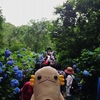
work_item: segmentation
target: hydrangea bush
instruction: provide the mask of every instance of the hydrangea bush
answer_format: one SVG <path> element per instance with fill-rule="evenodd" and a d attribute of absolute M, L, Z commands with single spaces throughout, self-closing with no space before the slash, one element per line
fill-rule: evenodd
<path fill-rule="evenodd" d="M 80 57 L 73 60 L 74 59 L 68 61 L 73 64 L 73 68 L 75 71 L 75 75 L 77 78 L 79 82 L 81 90 L 79 95 L 78 98 L 80 100 L 96 100 L 97 96 L 97 89 L 98 79 L 100 76 L 100 47 L 97 48 L 93 51 L 91 51 L 84 49 L 82 52 Z"/>
<path fill-rule="evenodd" d="M 15 97 L 16 99 L 16 95 L 20 93 L 20 90 L 24 83 L 24 82 L 29 80 L 31 74 L 33 74 L 34 70 L 35 63 L 37 58 L 38 58 L 38 54 L 35 53 L 24 48 L 23 48 L 18 51 L 14 51 L 12 52 L 8 49 L 0 49 L 0 100 L 16 100 Z"/>
<path fill-rule="evenodd" d="M 30 76 L 34 71 L 34 67 L 36 60 L 39 56 L 39 54 L 37 54 L 31 51 L 24 48 L 23 48 L 18 51 L 14 51 L 12 52 L 8 49 L 0 49 L 0 100 L 17 100 L 19 99 L 15 99 L 17 94 L 21 93 L 20 92 L 20 90 L 24 82 L 28 80 Z M 100 76 L 100 48 L 97 48 L 93 51 L 85 50 L 85 48 L 82 52 L 80 57 L 75 59 L 68 58 L 65 60 L 66 64 L 72 65 L 73 69 L 74 69 L 76 78 L 79 83 L 80 87 L 80 91 L 81 90 L 77 100 L 96 100 L 97 92 L 97 85 L 98 79 Z"/>

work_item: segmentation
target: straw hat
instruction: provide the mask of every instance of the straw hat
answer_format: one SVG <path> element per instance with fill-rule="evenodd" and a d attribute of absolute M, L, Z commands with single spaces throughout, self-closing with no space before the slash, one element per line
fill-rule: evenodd
<path fill-rule="evenodd" d="M 74 74 L 74 71 L 72 67 L 67 67 L 67 69 L 63 70 L 66 72 L 64 73 L 70 74 Z"/>

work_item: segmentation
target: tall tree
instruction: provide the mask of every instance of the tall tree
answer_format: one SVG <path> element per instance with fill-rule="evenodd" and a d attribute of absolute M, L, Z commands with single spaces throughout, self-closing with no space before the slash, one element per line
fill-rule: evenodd
<path fill-rule="evenodd" d="M 62 59 L 67 58 L 65 57 L 75 58 L 79 56 L 80 56 L 82 49 L 86 48 L 87 49 L 92 50 L 97 47 L 98 47 L 100 43 L 100 38 L 99 40 L 100 34 L 99 36 L 100 30 L 100 4 L 100 0 L 90 1 L 92 0 L 83 0 L 85 1 L 77 0 L 70 0 L 69 2 L 67 1 L 61 6 L 54 8 L 56 9 L 55 14 L 59 15 L 58 19 L 53 22 L 55 23 L 54 25 L 58 28 L 53 28 L 51 37 L 52 35 L 53 41 L 54 39 L 56 43 L 57 51 L 63 56 Z"/>
<path fill-rule="evenodd" d="M 4 45 L 8 47 L 10 47 L 13 43 L 12 39 L 13 41 L 16 36 L 13 36 L 12 33 L 15 28 L 15 26 L 10 23 L 3 23 L 3 31 L 2 32 L 4 37 L 3 42 L 4 40 Z"/>
<path fill-rule="evenodd" d="M 52 45 L 51 44 L 48 34 L 49 34 L 47 29 L 47 25 L 49 22 L 44 20 L 38 21 L 37 22 L 33 20 L 30 20 L 30 25 L 28 27 L 28 31 L 27 29 L 26 33 L 24 37 L 24 40 L 27 46 L 31 48 L 32 48 L 32 50 L 36 51 L 34 52 L 39 52 L 43 50 L 45 50 L 45 49 L 48 45 Z"/>
<path fill-rule="evenodd" d="M 4 21 L 4 18 L 3 17 L 1 7 L 0 10 L 0 47 L 3 47 L 4 43 L 3 42 L 3 37 L 2 30 L 3 26 L 2 25 Z"/>

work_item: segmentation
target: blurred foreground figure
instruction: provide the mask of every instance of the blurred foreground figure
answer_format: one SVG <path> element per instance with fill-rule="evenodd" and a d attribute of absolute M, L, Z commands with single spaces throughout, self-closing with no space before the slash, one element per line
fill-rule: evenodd
<path fill-rule="evenodd" d="M 35 75 L 31 75 L 30 83 L 33 87 L 34 85 L 34 92 L 32 96 L 31 100 L 64 100 L 64 99 L 60 91 L 60 85 L 64 85 L 64 77 L 63 75 L 59 75 L 56 69 L 53 68 L 49 66 L 44 66 L 46 67 L 41 68 L 35 72 Z"/>
<path fill-rule="evenodd" d="M 33 88 L 34 87 L 30 86 L 30 81 L 28 81 L 28 83 L 27 81 L 21 89 L 21 95 L 20 99 L 23 100 L 30 100 L 33 93 Z"/>

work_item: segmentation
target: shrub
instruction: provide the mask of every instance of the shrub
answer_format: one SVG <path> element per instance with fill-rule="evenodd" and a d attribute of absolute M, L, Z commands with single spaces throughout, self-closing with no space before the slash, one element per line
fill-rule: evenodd
<path fill-rule="evenodd" d="M 73 61 L 76 65 L 76 66 L 74 70 L 75 70 L 75 73 L 76 77 L 80 79 L 79 83 L 80 83 L 82 88 L 80 89 L 82 89 L 80 93 L 79 98 L 81 100 L 95 100 L 97 95 L 97 85 L 98 79 L 100 76 L 100 47 L 97 48 L 93 51 L 91 51 L 84 49 L 82 52 L 80 57 L 73 60 L 73 59 L 71 60 L 73 65 Z"/>
<path fill-rule="evenodd" d="M 34 73 L 34 68 L 35 62 L 38 56 L 38 54 L 35 54 L 35 53 L 24 48 L 23 48 L 18 51 L 14 51 L 12 52 L 11 50 L 7 49 L 1 49 L 0 52 L 0 100 L 15 100 L 17 94 L 21 93 L 20 92 L 20 90 L 24 83 L 24 82 L 29 81 L 27 80 L 31 77 L 29 76 Z"/>

